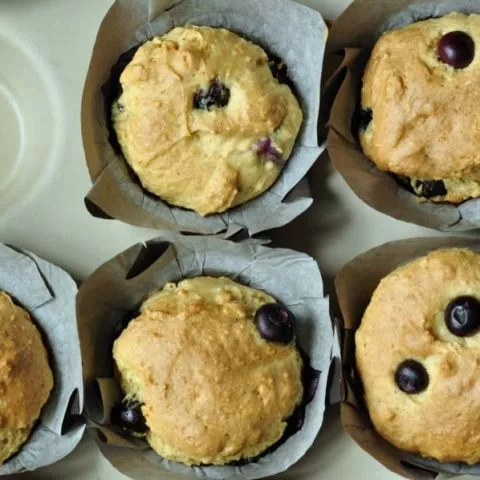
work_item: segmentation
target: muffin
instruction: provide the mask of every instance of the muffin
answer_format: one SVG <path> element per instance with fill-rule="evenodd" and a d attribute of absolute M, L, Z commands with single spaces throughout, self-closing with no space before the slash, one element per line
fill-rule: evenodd
<path fill-rule="evenodd" d="M 0 463 L 3 463 L 19 450 L 27 440 L 33 428 L 40 416 L 41 411 L 48 399 L 53 386 L 53 375 L 49 366 L 47 353 L 39 331 L 32 321 L 29 314 L 22 308 L 14 304 L 10 296 L 4 292 L 0 292 L 0 390 L 1 394 L 0 409 Z"/>
<path fill-rule="evenodd" d="M 257 457 L 282 438 L 289 418 L 303 399 L 302 360 L 294 342 L 293 315 L 286 308 L 275 303 L 274 299 L 261 291 L 241 285 L 227 278 L 198 277 L 181 281 L 178 285 L 169 282 L 162 290 L 153 294 L 142 304 L 139 316 L 132 320 L 114 343 L 113 354 L 121 385 L 126 396 L 124 402 L 112 412 L 112 422 L 137 435 L 144 435 L 154 451 L 165 458 L 191 465 L 221 465 Z"/>
<path fill-rule="evenodd" d="M 360 142 L 366 155 L 374 162 L 379 169 L 393 174 L 423 201 L 459 203 L 480 196 L 480 138 L 478 134 L 480 123 L 480 61 L 476 46 L 480 39 L 480 15 L 453 13 L 443 17 L 430 19 L 388 32 L 381 36 L 374 47 L 364 73 L 361 97 Z"/>
<path fill-rule="evenodd" d="M 275 78 L 284 76 L 285 66 L 273 65 L 262 48 L 225 29 L 195 26 L 176 27 L 161 37 L 156 37 L 140 46 L 120 76 L 121 95 L 112 105 L 112 124 L 124 156 L 145 189 L 172 205 L 194 210 L 202 216 L 225 211 L 230 208 L 244 203 L 265 191 L 276 181 L 291 153 L 302 122 L 302 111 L 289 86 Z M 273 76 L 279 71 L 284 73 Z"/>
<path fill-rule="evenodd" d="M 480 462 L 480 254 L 467 249 L 444 249 L 435 251 L 398 268 L 383 279 L 374 293 L 355 336 L 356 352 L 356 364 L 363 384 L 365 401 L 374 427 L 387 441 L 401 449 L 443 462 L 465 462 L 471 465 Z"/>

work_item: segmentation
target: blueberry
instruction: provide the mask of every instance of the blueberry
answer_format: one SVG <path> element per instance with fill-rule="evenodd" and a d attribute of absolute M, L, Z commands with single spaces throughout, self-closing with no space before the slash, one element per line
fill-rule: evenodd
<path fill-rule="evenodd" d="M 255 323 L 262 337 L 266 340 L 278 343 L 287 344 L 291 342 L 294 337 L 294 330 L 295 318 L 292 312 L 282 305 L 277 303 L 271 303 L 264 305 L 258 309 L 255 315 Z"/>
<path fill-rule="evenodd" d="M 361 131 L 365 131 L 368 127 L 373 118 L 373 114 L 372 109 L 368 108 L 364 109 L 363 108 L 360 110 L 359 117 L 359 128 Z"/>
<path fill-rule="evenodd" d="M 395 379 L 396 383 L 401 390 L 406 393 L 411 394 L 419 393 L 427 388 L 429 383 L 429 376 L 422 364 L 414 360 L 406 360 L 399 365 L 395 373 Z"/>
<path fill-rule="evenodd" d="M 125 399 L 120 403 L 116 404 L 112 409 L 111 414 L 111 423 L 119 427 L 129 433 L 137 435 L 144 435 L 149 431 L 141 409 L 141 404 L 137 402 Z"/>
<path fill-rule="evenodd" d="M 258 153 L 260 157 L 263 157 L 268 159 L 280 166 L 283 162 L 283 158 L 281 152 L 276 149 L 273 145 L 271 139 L 268 137 L 266 137 L 261 139 L 257 142 L 255 146 Z"/>
<path fill-rule="evenodd" d="M 201 89 L 195 91 L 193 103 L 195 109 L 205 109 L 209 111 L 212 107 L 216 107 L 220 108 L 225 106 L 228 104 L 230 97 L 230 90 L 216 77 L 210 84 L 207 90 Z"/>
<path fill-rule="evenodd" d="M 304 388 L 304 392 L 303 403 L 307 404 L 312 401 L 317 391 L 322 372 L 313 368 L 311 362 L 310 358 L 305 352 L 298 348 L 303 363 L 302 374 L 302 383 Z"/>
<path fill-rule="evenodd" d="M 461 337 L 472 336 L 480 330 L 480 302 L 476 298 L 469 296 L 461 296 L 451 301 L 448 305 L 445 312 L 445 322 L 448 329 L 452 334 Z"/>
<path fill-rule="evenodd" d="M 470 65 L 473 60 L 475 53 L 475 45 L 471 36 L 464 32 L 460 31 L 454 31 L 446 34 L 439 41 L 437 48 L 437 53 L 440 60 L 445 63 L 457 69 L 462 69 Z"/>
<path fill-rule="evenodd" d="M 285 63 L 282 62 L 280 58 L 274 55 L 270 54 L 268 64 L 272 74 L 275 79 L 277 79 L 280 84 L 288 84 L 289 80 L 288 75 L 288 69 Z"/>
<path fill-rule="evenodd" d="M 426 198 L 430 198 L 439 196 L 443 196 L 448 193 L 444 183 L 442 180 L 422 180 L 424 181 L 417 180 L 415 184 L 415 188 L 420 189 L 419 195 L 420 195 Z"/>

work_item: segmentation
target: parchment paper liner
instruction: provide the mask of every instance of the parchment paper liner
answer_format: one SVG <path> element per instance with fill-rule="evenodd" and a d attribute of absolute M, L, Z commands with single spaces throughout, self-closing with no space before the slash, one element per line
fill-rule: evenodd
<path fill-rule="evenodd" d="M 355 366 L 355 351 L 354 334 L 361 322 L 362 317 L 374 291 L 383 277 L 401 265 L 438 248 L 466 247 L 480 252 L 480 240 L 464 238 L 436 238 L 418 238 L 387 243 L 364 253 L 345 265 L 336 277 L 336 290 L 345 328 L 343 342 L 341 346 L 343 370 L 341 416 L 344 429 L 362 448 L 389 469 L 406 478 L 419 479 L 436 478 L 438 473 L 443 473 L 455 475 L 466 474 L 480 476 L 480 464 L 472 466 L 462 463 L 442 463 L 424 458 L 396 449 L 379 435 L 374 429 L 362 399 L 361 384 Z"/>
<path fill-rule="evenodd" d="M 352 135 L 351 126 L 355 111 L 359 103 L 363 71 L 371 49 L 380 35 L 385 31 L 431 17 L 438 17 L 453 11 L 459 11 L 467 13 L 480 13 L 480 3 L 470 0 L 431 1 L 383 0 L 355 0 L 347 10 L 334 22 L 327 45 L 327 55 L 344 51 L 344 60 L 334 76 L 329 80 L 322 102 L 333 105 L 330 114 L 327 147 L 334 166 L 345 179 L 356 195 L 372 207 L 395 218 L 427 227 L 447 231 L 459 231 L 480 228 L 480 199 L 472 199 L 457 206 L 450 204 L 419 203 L 416 196 L 399 185 L 392 176 L 378 170 L 372 162 L 364 155 L 357 139 Z"/>
<path fill-rule="evenodd" d="M 86 413 L 99 433 L 96 440 L 104 455 L 118 470 L 135 479 L 168 478 L 183 478 L 180 473 L 212 478 L 225 479 L 241 476 L 246 479 L 266 477 L 283 471 L 303 456 L 314 440 L 323 421 L 328 373 L 333 353 L 333 332 L 329 312 L 329 302 L 323 295 L 323 284 L 316 262 L 305 254 L 285 249 L 273 249 L 250 243 L 239 244 L 211 237 L 187 237 L 166 233 L 144 245 L 136 244 L 103 265 L 82 284 L 77 301 L 77 314 L 84 366 L 84 380 L 87 386 L 86 399 Z M 134 442 L 109 425 L 109 406 L 122 396 L 112 378 L 113 370 L 111 352 L 112 340 L 119 334 L 118 325 L 121 320 L 130 319 L 148 293 L 162 287 L 167 282 L 200 275 L 227 276 L 246 285 L 264 290 L 289 307 L 297 317 L 297 341 L 309 358 L 313 368 L 321 372 L 318 387 L 313 400 L 307 405 L 304 426 L 275 451 L 262 457 L 256 462 L 242 466 L 204 467 L 190 467 L 163 459 L 150 450 L 145 442 Z"/>
<path fill-rule="evenodd" d="M 305 175 L 324 149 L 318 146 L 317 129 L 320 100 L 320 82 L 327 31 L 326 25 L 318 12 L 289 0 L 183 0 L 175 2 L 163 0 L 117 0 L 107 14 L 99 30 L 84 88 L 81 117 L 84 149 L 93 186 L 86 198 L 86 206 L 92 214 L 104 218 L 115 218 L 136 225 L 195 233 L 210 234 L 226 231 L 226 236 L 230 236 L 242 229 L 248 229 L 251 235 L 264 230 L 279 227 L 289 222 L 309 207 L 312 202 Z M 192 211 L 170 206 L 156 197 L 144 191 L 123 158 L 115 153 L 109 142 L 102 87 L 110 77 L 110 70 L 122 53 L 155 35 L 160 35 L 179 25 L 188 24 L 219 26 L 228 28 L 265 47 L 270 52 L 280 57 L 289 67 L 289 74 L 304 112 L 304 122 L 293 153 L 279 178 L 272 188 L 255 199 L 225 213 L 201 217 Z M 167 9 L 174 2 L 174 7 Z"/>
<path fill-rule="evenodd" d="M 83 409 L 83 392 L 80 350 L 75 315 L 75 298 L 77 291 L 76 284 L 66 272 L 29 252 L 13 248 L 0 243 L 0 289 L 10 294 L 15 301 L 29 311 L 35 323 L 42 333 L 49 353 L 49 359 L 54 377 L 54 388 L 30 437 L 18 453 L 0 466 L 0 476 L 32 470 L 55 463 L 70 453 L 81 439 L 85 426 L 79 415 Z"/>

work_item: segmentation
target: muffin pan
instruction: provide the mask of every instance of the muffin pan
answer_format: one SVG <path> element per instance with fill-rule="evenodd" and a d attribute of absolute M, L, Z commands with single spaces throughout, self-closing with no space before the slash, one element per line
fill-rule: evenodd
<path fill-rule="evenodd" d="M 37 253 L 63 267 L 80 280 L 87 278 L 97 267 L 126 249 L 158 235 L 154 230 L 94 218 L 85 209 L 83 198 L 91 184 L 83 156 L 79 117 L 81 94 L 91 52 L 101 22 L 111 4 L 111 0 L 85 0 L 81 5 L 73 0 L 50 0 L 43 2 L 28 1 L 19 2 L 0 2 L 0 52 L 4 60 L 0 80 L 0 116 L 5 126 L 0 133 L 0 164 L 4 174 L 0 182 L 0 233 L 2 241 Z M 326 156 L 322 156 L 311 170 L 310 183 L 314 202 L 307 211 L 293 222 L 272 232 L 273 246 L 292 248 L 310 254 L 320 264 L 327 294 L 333 294 L 332 279 L 348 260 L 378 244 L 400 238 L 439 235 L 436 231 L 397 221 L 376 211 L 359 201 L 339 174 L 331 169 Z M 308 453 L 288 470 L 271 478 L 313 480 L 319 478 L 384 480 L 400 478 L 367 454 L 341 429 L 338 406 L 328 406 L 322 429 Z M 74 452 L 56 464 L 23 474 L 22 478 L 37 480 L 56 478 L 118 480 L 129 478 L 112 467 L 100 452 L 91 435 L 86 435 Z M 350 4 L 349 0 L 306 0 L 301 2 L 317 10 L 330 20 Z M 128 455 L 117 459 L 118 467 L 125 472 L 140 466 Z M 158 478 L 180 479 L 184 476 L 170 472 L 158 474 Z M 337 396 L 334 389 L 327 392 L 333 402 Z M 460 470 L 450 470 L 455 479 Z M 462 479 L 476 478 L 465 474 Z M 151 5 L 164 3 L 151 1 Z M 366 278 L 360 274 L 360 282 Z"/>

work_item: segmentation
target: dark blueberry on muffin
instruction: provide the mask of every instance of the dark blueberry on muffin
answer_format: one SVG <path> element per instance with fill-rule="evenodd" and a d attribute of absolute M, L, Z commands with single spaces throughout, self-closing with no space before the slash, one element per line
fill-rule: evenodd
<path fill-rule="evenodd" d="M 262 139 L 257 142 L 256 147 L 258 153 L 260 157 L 263 157 L 274 162 L 275 164 L 280 165 L 283 163 L 283 158 L 281 152 L 276 149 L 273 144 L 271 139 L 268 137 Z"/>
<path fill-rule="evenodd" d="M 273 76 L 282 84 L 289 84 L 288 69 L 285 63 L 278 57 L 269 53 L 269 59 L 268 63 Z"/>
<path fill-rule="evenodd" d="M 207 90 L 201 89 L 196 92 L 194 98 L 194 108 L 199 109 L 204 109 L 209 110 L 214 107 L 221 108 L 228 104 L 230 97 L 230 90 L 216 77 L 210 84 Z"/>
<path fill-rule="evenodd" d="M 469 296 L 462 296 L 451 301 L 447 307 L 445 313 L 445 323 L 450 332 L 456 336 L 463 337 L 471 336 L 477 333 L 480 329 L 480 303 L 476 298 Z"/>
<path fill-rule="evenodd" d="M 427 372 L 423 365 L 414 360 L 406 360 L 399 365 L 395 373 L 395 380 L 398 387 L 404 392 L 410 394 L 418 393 L 426 389 L 428 386 L 429 381 Z"/>
<path fill-rule="evenodd" d="M 426 198 L 431 198 L 445 195 L 448 193 L 444 183 L 442 180 L 422 180 L 424 181 L 417 180 L 415 183 L 415 193 Z"/>
<path fill-rule="evenodd" d="M 371 122 L 373 117 L 373 113 L 371 109 L 369 108 L 364 109 L 362 108 L 359 113 L 359 130 L 363 131 L 367 129 Z"/>
<path fill-rule="evenodd" d="M 464 32 L 460 31 L 455 31 L 445 34 L 439 41 L 437 48 L 437 53 L 440 60 L 453 68 L 460 69 L 466 68 L 473 60 L 475 53 L 475 45 L 471 36 Z"/>
<path fill-rule="evenodd" d="M 263 338 L 270 341 L 287 344 L 293 340 L 294 336 L 294 330 L 295 318 L 292 312 L 283 305 L 274 303 L 276 304 L 268 304 L 264 305 L 258 309 L 255 315 L 255 322 L 260 333 Z"/>
<path fill-rule="evenodd" d="M 111 420 L 112 424 L 117 426 L 129 433 L 139 436 L 143 436 L 149 431 L 145 421 L 141 408 L 141 404 L 137 402 L 125 399 L 123 401 L 112 408 L 111 415 Z"/>

